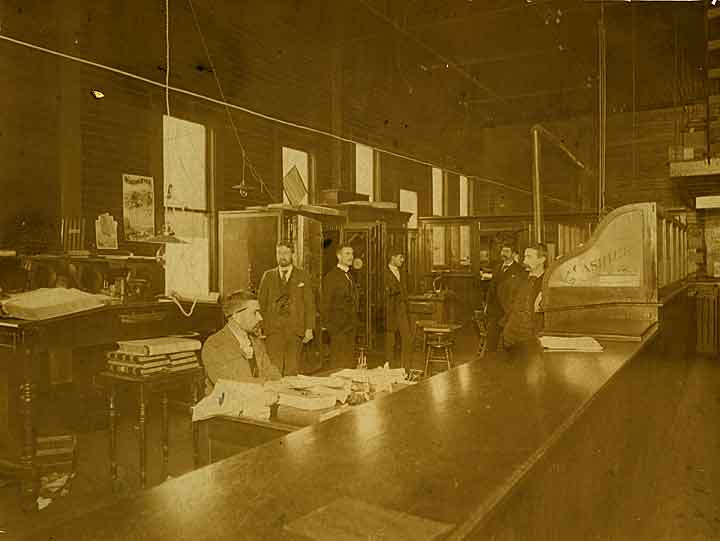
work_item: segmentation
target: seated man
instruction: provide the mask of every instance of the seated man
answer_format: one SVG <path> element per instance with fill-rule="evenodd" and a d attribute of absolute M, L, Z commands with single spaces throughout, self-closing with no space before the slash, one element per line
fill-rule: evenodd
<path fill-rule="evenodd" d="M 264 341 L 260 336 L 262 318 L 259 303 L 253 294 L 245 290 L 238 290 L 223 298 L 223 309 L 227 322 L 225 326 L 206 340 L 202 349 L 202 358 L 210 385 L 213 386 L 218 379 L 227 379 L 239 381 L 252 381 L 270 379 L 281 379 L 279 369 L 269 360 Z"/>

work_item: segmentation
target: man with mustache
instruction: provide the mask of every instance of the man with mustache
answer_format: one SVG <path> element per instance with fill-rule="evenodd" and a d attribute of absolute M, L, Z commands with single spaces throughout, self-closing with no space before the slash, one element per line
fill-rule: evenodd
<path fill-rule="evenodd" d="M 227 379 L 239 381 L 250 381 L 280 379 L 281 375 L 279 370 L 271 361 L 267 353 L 264 340 L 260 335 L 262 319 L 259 303 L 253 294 L 245 290 L 238 290 L 227 295 L 223 300 L 223 309 L 227 322 L 225 326 L 206 340 L 202 349 L 202 359 L 210 385 L 213 386 L 218 379 Z"/>

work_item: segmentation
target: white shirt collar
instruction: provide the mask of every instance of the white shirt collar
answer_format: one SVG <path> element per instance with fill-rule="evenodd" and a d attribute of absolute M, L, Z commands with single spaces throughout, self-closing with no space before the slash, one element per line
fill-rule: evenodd
<path fill-rule="evenodd" d="M 240 342 L 241 346 L 246 346 L 251 345 L 251 341 L 250 337 L 246 331 L 239 326 L 236 322 L 231 319 L 228 324 L 231 331 L 238 341 Z"/>
<path fill-rule="evenodd" d="M 287 277 L 289 278 L 294 268 L 292 264 L 290 264 L 290 265 L 286 267 L 278 266 L 279 271 L 282 276 L 282 273 L 287 273 Z"/>
<path fill-rule="evenodd" d="M 543 276 L 545 269 L 543 268 L 539 274 L 534 274 L 531 270 L 529 273 L 529 277 L 531 277 L 538 278 Z"/>
<path fill-rule="evenodd" d="M 396 278 L 400 279 L 399 273 L 399 269 L 398 267 L 391 264 L 388 264 L 388 267 L 391 271 L 396 277 Z"/>
<path fill-rule="evenodd" d="M 339 268 L 345 272 L 349 272 L 350 267 L 342 264 L 340 263 L 338 263 L 337 266 Z"/>

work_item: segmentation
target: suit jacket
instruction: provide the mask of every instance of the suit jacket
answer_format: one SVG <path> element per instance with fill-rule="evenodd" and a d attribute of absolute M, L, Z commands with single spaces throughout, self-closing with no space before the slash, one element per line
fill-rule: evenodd
<path fill-rule="evenodd" d="M 258 295 L 262 315 L 264 319 L 263 328 L 267 334 L 278 333 L 285 329 L 299 336 L 303 336 L 306 329 L 313 329 L 315 325 L 315 302 L 309 275 L 301 269 L 294 266 L 286 288 L 282 282 L 279 268 L 267 270 L 261 278 Z"/>
<path fill-rule="evenodd" d="M 538 303 L 538 297 L 542 291 L 543 276 L 535 277 L 527 276 L 521 283 L 504 327 L 503 334 L 505 344 L 509 346 L 531 340 L 543 329 L 543 314 L 540 307 L 535 308 Z"/>
<path fill-rule="evenodd" d="M 281 375 L 278 369 L 269 359 L 263 339 L 249 335 L 250 341 L 254 351 L 254 358 L 248 358 L 244 349 L 231 329 L 227 325 L 219 331 L 208 338 L 204 343 L 201 354 L 207 377 L 214 384 L 219 379 L 227 379 L 239 381 L 252 381 L 256 378 L 267 379 L 280 379 Z"/>
<path fill-rule="evenodd" d="M 336 266 L 323 277 L 323 284 L 321 310 L 324 325 L 330 333 L 347 332 L 358 326 L 358 308 L 355 289 L 355 284 L 350 273 L 346 273 Z"/>
<path fill-rule="evenodd" d="M 501 263 L 494 270 L 493 277 L 488 290 L 487 312 L 489 316 L 497 319 L 501 319 L 509 313 L 519 290 L 527 276 L 527 272 L 518 262 L 514 262 L 503 272 Z"/>
<path fill-rule="evenodd" d="M 395 329 L 399 326 L 401 318 L 408 318 L 407 294 L 406 278 L 401 272 L 399 281 L 387 266 L 384 271 L 384 282 L 386 315 L 386 329 L 390 330 Z"/>

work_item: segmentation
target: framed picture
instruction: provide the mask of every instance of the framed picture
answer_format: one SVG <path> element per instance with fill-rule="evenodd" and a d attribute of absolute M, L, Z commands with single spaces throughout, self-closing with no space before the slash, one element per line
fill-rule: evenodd
<path fill-rule="evenodd" d="M 97 249 L 101 250 L 112 249 L 118 249 L 117 222 L 109 213 L 99 215 L 95 222 L 96 244 Z"/>
<path fill-rule="evenodd" d="M 154 198 L 154 182 L 152 177 L 127 174 L 123 174 L 123 222 L 126 241 L 142 241 L 155 235 Z"/>

